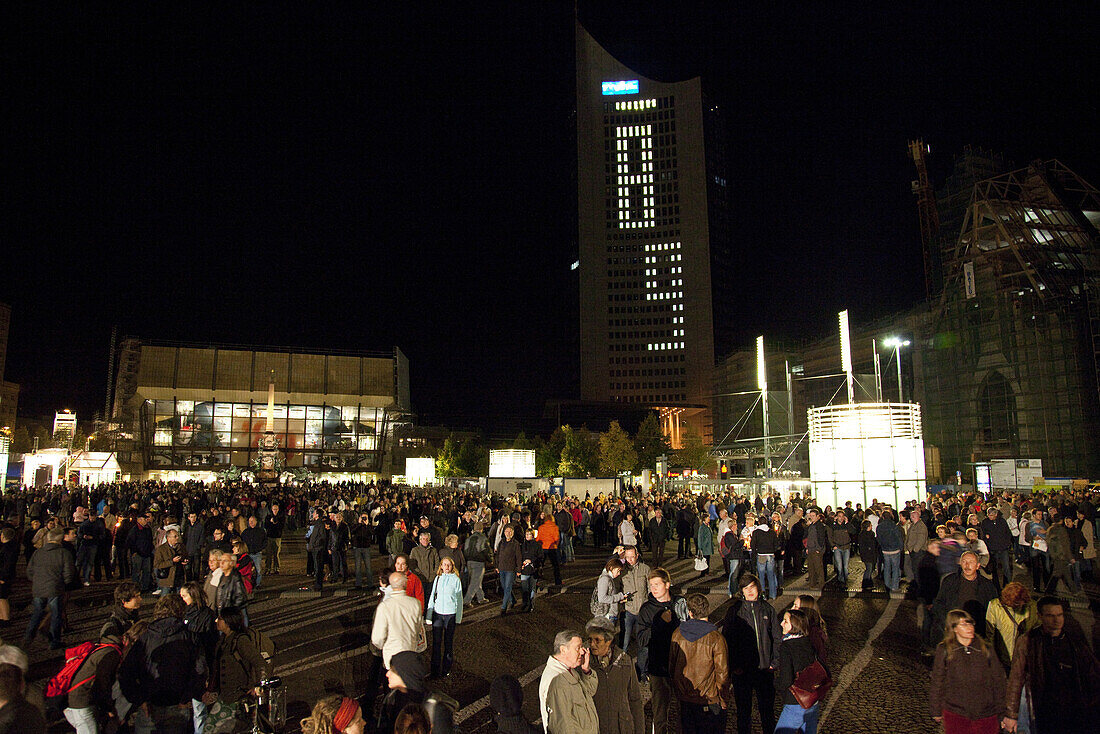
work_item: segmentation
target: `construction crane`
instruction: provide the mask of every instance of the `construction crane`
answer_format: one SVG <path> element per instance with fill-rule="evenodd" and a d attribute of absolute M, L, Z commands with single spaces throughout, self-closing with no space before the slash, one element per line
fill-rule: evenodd
<path fill-rule="evenodd" d="M 920 139 L 909 142 L 909 154 L 917 169 L 918 179 L 911 183 L 911 191 L 917 198 L 922 241 L 925 275 L 926 295 L 930 300 L 942 291 L 942 248 L 940 240 L 940 226 L 934 191 L 927 170 L 925 156 L 930 153 L 930 147 Z"/>

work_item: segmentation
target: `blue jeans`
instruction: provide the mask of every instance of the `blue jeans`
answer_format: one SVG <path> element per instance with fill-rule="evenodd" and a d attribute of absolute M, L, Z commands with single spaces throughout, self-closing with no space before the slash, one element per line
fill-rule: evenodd
<path fill-rule="evenodd" d="M 33 610 L 24 637 L 24 646 L 28 645 L 33 640 L 48 606 L 51 616 L 49 634 L 50 646 L 57 647 L 61 646 L 62 608 L 62 599 L 59 595 L 54 597 L 33 597 Z"/>
<path fill-rule="evenodd" d="M 436 613 L 433 617 L 432 623 L 433 637 L 431 660 L 431 673 L 436 676 L 448 674 L 454 660 L 453 650 L 453 641 L 456 623 L 456 614 L 440 614 Z"/>
<path fill-rule="evenodd" d="M 847 584 L 848 578 L 848 568 L 850 556 L 850 549 L 840 549 L 838 548 L 833 550 L 834 567 L 835 567 L 838 579 L 843 584 Z"/>
<path fill-rule="evenodd" d="M 354 563 L 355 571 L 355 584 L 356 588 L 362 587 L 361 567 L 365 567 L 368 578 L 368 584 L 371 580 L 372 567 L 371 564 L 371 551 L 369 547 L 363 548 L 353 548 Z"/>
<path fill-rule="evenodd" d="M 733 559 L 728 560 L 730 571 L 728 581 L 728 590 L 730 596 L 735 596 L 739 590 L 737 587 L 740 568 L 742 561 Z"/>
<path fill-rule="evenodd" d="M 144 593 L 153 590 L 154 586 L 152 579 L 152 556 L 144 557 L 136 553 L 131 554 L 132 580 Z"/>
<path fill-rule="evenodd" d="M 760 554 L 757 558 L 757 573 L 763 587 L 763 597 L 766 599 L 771 599 L 776 597 L 778 592 L 778 584 L 776 574 L 776 567 L 774 555 L 770 554 Z"/>
<path fill-rule="evenodd" d="M 482 580 L 484 575 L 485 563 L 480 561 L 468 561 L 467 566 L 469 573 L 469 580 L 468 587 L 463 602 L 464 604 L 468 604 L 474 600 L 485 601 L 485 595 L 482 586 Z"/>
<path fill-rule="evenodd" d="M 1004 550 L 1002 551 L 991 552 L 994 575 L 994 581 L 999 589 L 1013 580 L 1014 570 L 1011 550 Z"/>
<path fill-rule="evenodd" d="M 250 553 L 249 555 L 253 563 L 256 572 L 255 587 L 259 587 L 262 579 L 262 567 L 263 551 L 256 553 Z"/>
<path fill-rule="evenodd" d="M 559 544 L 563 562 L 571 562 L 574 560 L 574 556 L 572 544 L 572 536 L 566 535 L 562 535 L 560 539 Z"/>
<path fill-rule="evenodd" d="M 893 591 L 899 589 L 900 577 L 900 551 L 893 553 L 883 553 L 883 559 L 884 567 L 883 572 L 884 578 L 884 582 L 888 590 Z"/>
<path fill-rule="evenodd" d="M 817 731 L 820 703 L 815 703 L 810 709 L 803 709 L 799 704 L 784 704 L 775 729 L 775 734 L 797 734 L 801 732 L 805 734 L 816 734 Z"/>
<path fill-rule="evenodd" d="M 634 628 L 637 620 L 637 616 L 629 612 L 624 610 L 622 614 L 623 620 L 623 638 L 621 647 L 625 651 L 629 648 Z"/>
<path fill-rule="evenodd" d="M 513 604 L 512 591 L 516 576 L 516 572 L 509 572 L 503 571 L 499 573 L 503 594 L 501 609 L 502 612 L 506 612 Z"/>
<path fill-rule="evenodd" d="M 528 609 L 533 608 L 533 602 L 537 592 L 537 578 L 532 575 L 521 574 L 519 577 L 520 580 L 521 594 L 523 601 L 523 606 Z"/>
<path fill-rule="evenodd" d="M 98 547 L 92 542 L 85 542 L 80 548 L 77 553 L 77 566 L 81 569 L 82 581 L 89 584 L 95 564 Z M 75 711 L 80 711 L 83 709 L 72 709 Z"/>

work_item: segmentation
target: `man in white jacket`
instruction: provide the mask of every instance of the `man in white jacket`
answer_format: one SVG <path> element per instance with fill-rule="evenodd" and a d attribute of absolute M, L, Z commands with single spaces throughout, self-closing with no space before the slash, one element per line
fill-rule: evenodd
<path fill-rule="evenodd" d="M 426 647 L 426 638 L 424 630 L 424 621 L 420 601 L 406 594 L 407 578 L 403 573 L 394 572 L 390 575 L 389 580 L 391 591 L 377 607 L 371 635 L 371 644 L 382 652 L 383 663 L 386 669 L 390 669 L 390 662 L 393 655 L 403 651 L 422 652 Z"/>

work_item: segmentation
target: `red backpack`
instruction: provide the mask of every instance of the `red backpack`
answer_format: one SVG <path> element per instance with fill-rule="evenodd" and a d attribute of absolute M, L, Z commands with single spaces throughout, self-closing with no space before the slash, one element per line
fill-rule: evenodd
<path fill-rule="evenodd" d="M 75 647 L 67 649 L 65 653 L 65 663 L 59 672 L 49 680 L 45 690 L 45 699 L 57 701 L 62 699 L 75 689 L 91 683 L 95 678 L 94 674 L 75 680 L 76 675 L 92 653 L 107 648 L 113 648 L 121 654 L 121 645 L 109 643 L 97 644 L 89 641 Z"/>
<path fill-rule="evenodd" d="M 237 569 L 241 576 L 245 587 L 246 592 L 250 597 L 253 593 L 257 570 L 249 554 L 241 553 L 237 562 Z"/>

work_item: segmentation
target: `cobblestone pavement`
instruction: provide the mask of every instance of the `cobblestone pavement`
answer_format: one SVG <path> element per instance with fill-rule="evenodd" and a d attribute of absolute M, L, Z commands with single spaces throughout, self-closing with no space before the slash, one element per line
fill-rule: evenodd
<path fill-rule="evenodd" d="M 827 702 L 821 730 L 824 734 L 938 731 L 926 713 L 928 666 L 919 657 L 915 604 L 897 595 L 892 599 L 880 589 L 872 594 L 840 589 L 832 581 L 818 599 L 829 634 L 829 664 L 839 689 Z M 304 576 L 304 552 L 300 533 L 284 540 L 283 575 L 268 577 L 249 608 L 253 623 L 273 636 L 277 646 L 276 667 L 288 686 L 288 731 L 298 731 L 297 723 L 317 698 L 332 691 L 357 696 L 365 691 L 372 658 L 368 651 L 369 634 L 377 599 L 346 584 L 327 586 L 323 595 L 299 588 L 310 581 Z M 438 683 L 441 690 L 459 701 L 459 732 L 494 732 L 486 700 L 492 678 L 507 672 L 524 681 L 525 714 L 537 720 L 537 680 L 549 652 L 553 635 L 562 628 L 582 628 L 588 618 L 589 595 L 608 552 L 581 548 L 576 561 L 562 568 L 563 584 L 539 595 L 534 613 L 499 616 L 499 596 L 489 581 L 490 603 L 468 609 L 455 634 L 456 663 L 451 676 Z M 67 645 L 76 644 L 94 636 L 107 613 L 113 584 L 100 582 L 75 592 L 69 606 Z M 674 543 L 665 562 L 680 590 L 708 592 L 715 620 L 724 616 L 728 601 L 720 571 L 699 579 L 690 559 L 676 559 Z M 30 648 L 30 679 L 41 684 L 61 666 L 61 652 L 51 652 L 40 637 Z M 27 589 L 22 583 L 13 598 L 13 626 L 3 630 L 4 641 L 18 643 L 26 622 Z M 1100 628 L 1086 604 L 1078 604 L 1073 612 L 1094 637 L 1100 637 Z M 788 578 L 777 608 L 787 607 L 801 590 L 802 579 Z M 859 579 L 863 567 L 853 559 L 850 576 Z M 729 732 L 734 729 L 733 702 L 729 701 Z M 55 723 L 51 731 L 72 731 L 62 723 Z M 145 615 L 148 619 L 154 598 L 147 598 Z M 877 624 L 881 633 L 867 644 Z M 383 561 L 375 556 L 376 569 Z"/>

